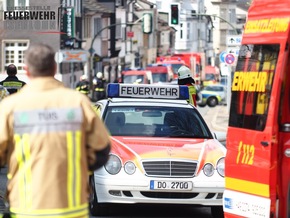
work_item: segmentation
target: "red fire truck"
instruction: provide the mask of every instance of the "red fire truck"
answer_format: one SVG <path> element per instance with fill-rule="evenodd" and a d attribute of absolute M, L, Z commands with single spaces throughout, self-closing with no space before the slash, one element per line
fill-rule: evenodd
<path fill-rule="evenodd" d="M 173 79 L 173 72 L 171 67 L 169 66 L 165 66 L 161 64 L 150 64 L 144 69 L 150 71 L 151 71 L 152 75 L 152 83 L 168 83 L 172 81 Z"/>
<path fill-rule="evenodd" d="M 191 70 L 192 74 L 192 76 L 197 82 L 203 80 L 202 76 L 205 75 L 204 70 L 205 69 L 204 62 L 204 56 L 202 53 L 198 53 L 188 52 L 186 53 L 177 53 L 170 56 L 157 57 L 156 62 L 159 63 L 165 63 L 172 64 L 175 77 L 176 79 L 177 77 L 177 70 L 178 70 L 180 66 L 184 65 L 188 66 Z"/>
<path fill-rule="evenodd" d="M 232 78 L 230 114 L 227 136 L 227 154 L 225 160 L 225 189 L 223 197 L 223 208 L 225 217 L 229 218 L 246 217 L 253 218 L 257 217 L 284 218 L 290 217 L 290 54 L 289 50 L 290 40 L 290 0 L 253 0 L 248 12 L 248 18 L 244 30 L 236 68 Z"/>
<path fill-rule="evenodd" d="M 152 82 L 152 72 L 147 70 L 139 69 L 127 69 L 121 72 L 122 82 L 122 83 L 137 84 L 151 84 Z"/>
<path fill-rule="evenodd" d="M 162 65 L 170 68 L 173 73 L 173 79 L 177 79 L 178 77 L 178 76 L 177 72 L 180 67 L 184 65 L 186 65 L 184 61 L 182 60 L 171 60 L 171 57 L 157 57 L 156 62 L 157 65 Z"/>

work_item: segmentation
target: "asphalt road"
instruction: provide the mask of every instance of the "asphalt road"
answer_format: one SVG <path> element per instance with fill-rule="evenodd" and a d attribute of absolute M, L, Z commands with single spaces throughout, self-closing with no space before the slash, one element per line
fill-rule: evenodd
<path fill-rule="evenodd" d="M 211 213 L 211 209 L 208 207 L 201 207 L 186 205 L 153 205 L 119 205 L 112 207 L 106 216 L 91 216 L 91 218 L 148 218 L 150 217 L 163 218 L 212 218 Z"/>

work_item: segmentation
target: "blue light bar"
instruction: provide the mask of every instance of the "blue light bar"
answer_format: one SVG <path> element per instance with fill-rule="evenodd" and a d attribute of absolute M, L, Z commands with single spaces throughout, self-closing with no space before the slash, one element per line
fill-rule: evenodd
<path fill-rule="evenodd" d="M 137 84 L 122 84 L 110 83 L 107 87 L 107 96 L 110 98 L 116 97 L 137 98 L 144 98 L 165 99 L 181 99 L 185 100 L 189 99 L 189 94 L 188 87 L 184 85 L 165 85 Z"/>

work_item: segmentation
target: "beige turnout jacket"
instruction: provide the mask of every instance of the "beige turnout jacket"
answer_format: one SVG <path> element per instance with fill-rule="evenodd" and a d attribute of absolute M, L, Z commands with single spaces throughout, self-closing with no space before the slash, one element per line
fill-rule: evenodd
<path fill-rule="evenodd" d="M 109 135 L 103 123 L 93 110 L 89 99 L 84 95 L 74 90 L 64 87 L 62 83 L 53 78 L 36 78 L 23 87 L 21 91 L 6 98 L 0 104 L 0 159 L 2 166 L 8 163 L 8 181 L 7 192 L 10 205 L 10 211 L 18 217 L 26 218 L 31 217 L 60 218 L 79 217 L 88 217 L 88 162 L 93 162 L 95 151 L 103 149 L 109 144 Z"/>

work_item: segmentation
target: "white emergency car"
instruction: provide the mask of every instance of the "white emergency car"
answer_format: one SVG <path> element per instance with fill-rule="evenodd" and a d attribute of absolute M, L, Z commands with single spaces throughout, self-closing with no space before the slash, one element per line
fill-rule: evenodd
<path fill-rule="evenodd" d="M 100 100 L 95 104 L 111 135 L 111 151 L 109 160 L 104 167 L 94 172 L 90 179 L 91 192 L 90 199 L 90 207 L 92 215 L 100 215 L 106 211 L 106 206 L 111 203 L 126 204 L 148 203 L 165 204 L 186 204 L 210 206 L 214 217 L 223 217 L 222 202 L 222 197 L 225 185 L 224 176 L 224 160 L 226 153 L 226 148 L 220 143 L 209 129 L 199 112 L 193 105 L 187 103 L 188 91 L 187 86 L 169 85 L 146 85 L 124 84 L 109 84 L 107 88 L 108 99 Z"/>

